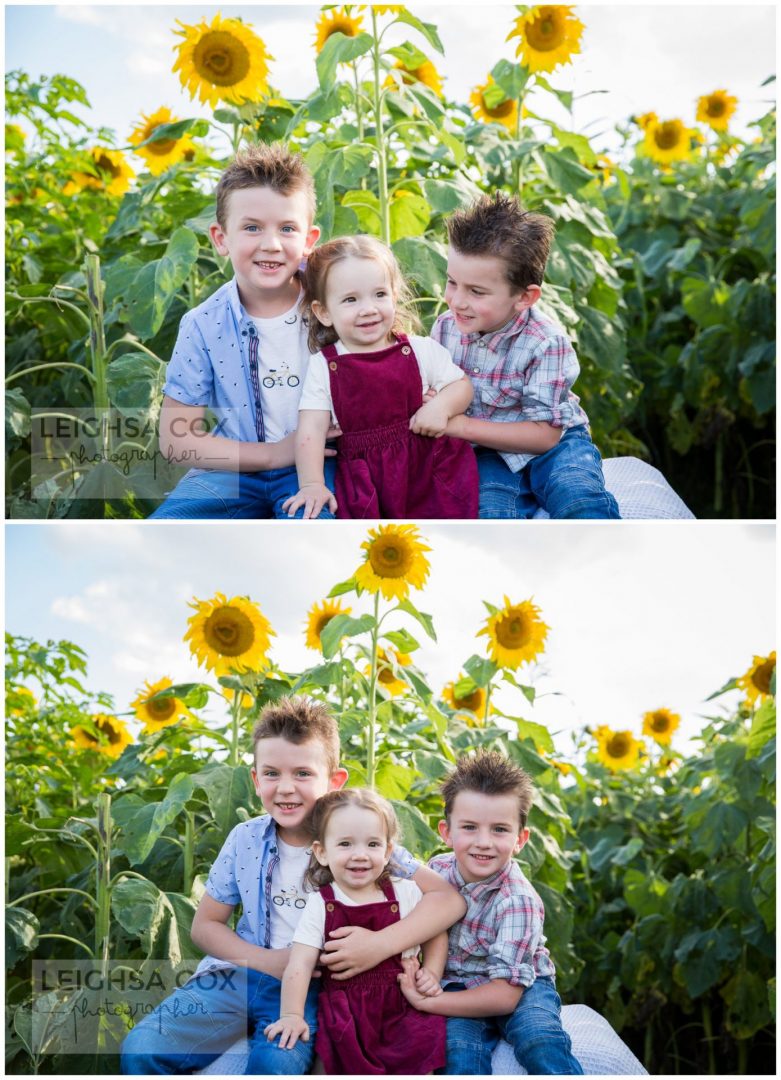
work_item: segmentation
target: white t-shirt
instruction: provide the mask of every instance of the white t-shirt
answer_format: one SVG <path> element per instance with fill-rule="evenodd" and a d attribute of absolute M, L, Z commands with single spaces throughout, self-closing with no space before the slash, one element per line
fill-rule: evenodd
<path fill-rule="evenodd" d="M 463 377 L 464 373 L 453 361 L 447 349 L 439 343 L 430 338 L 411 335 L 409 340 L 417 360 L 421 377 L 423 394 L 432 387 L 436 392 Z M 334 413 L 327 362 L 321 351 L 311 356 L 302 394 L 299 403 L 299 409 L 330 410 L 333 424 L 338 423 Z M 348 351 L 339 340 L 336 345 L 338 355 Z"/>
<path fill-rule="evenodd" d="M 312 894 L 304 891 L 303 878 L 310 861 L 311 849 L 289 845 L 277 837 L 278 861 L 272 870 L 271 883 L 271 933 L 270 948 L 275 949 L 286 948 L 290 946 L 294 933 L 306 904 L 307 897 Z"/>
<path fill-rule="evenodd" d="M 306 944 L 321 950 L 325 942 L 325 904 L 320 892 L 313 892 L 308 895 L 305 909 L 301 915 L 293 937 L 293 943 Z M 412 880 L 391 879 L 399 908 L 399 917 L 403 918 L 413 910 L 424 894 Z M 335 898 L 347 906 L 361 906 L 354 900 L 346 896 L 334 882 L 333 889 Z M 404 951 L 403 957 L 417 956 L 419 951 L 417 946 Z"/>
<path fill-rule="evenodd" d="M 307 331 L 302 320 L 299 298 L 295 305 L 284 314 L 271 318 L 251 317 L 259 334 L 258 364 L 261 400 L 265 430 L 266 442 L 278 442 L 297 428 L 301 389 L 306 377 L 310 356 L 307 341 Z"/>

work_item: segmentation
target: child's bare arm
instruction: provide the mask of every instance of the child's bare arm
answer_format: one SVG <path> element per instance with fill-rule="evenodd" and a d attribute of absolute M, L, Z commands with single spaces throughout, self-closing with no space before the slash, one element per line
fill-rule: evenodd
<path fill-rule="evenodd" d="M 280 1016 L 278 1020 L 266 1026 L 264 1033 L 271 1042 L 280 1034 L 279 1048 L 293 1049 L 299 1038 L 304 1042 L 309 1041 L 310 1033 L 304 1015 L 307 994 L 317 961 L 319 950 L 309 945 L 296 943 L 287 951 L 289 959 L 282 978 Z"/>
<path fill-rule="evenodd" d="M 458 992 L 446 993 L 433 997 L 424 995 L 416 988 L 414 975 L 406 968 L 399 978 L 399 983 L 403 994 L 414 1007 L 421 1011 L 437 1015 L 470 1018 L 507 1015 L 513 1012 L 523 994 L 523 988 L 514 986 L 504 979 L 494 979 L 475 987 Z"/>
<path fill-rule="evenodd" d="M 335 979 L 346 979 L 369 969 L 382 961 L 428 940 L 463 917 L 466 911 L 466 902 L 455 889 L 434 871 L 422 866 L 417 869 L 412 879 L 425 895 L 407 916 L 380 931 L 371 931 L 358 927 L 345 927 L 335 930 L 325 945 L 321 960 L 329 969 Z"/>
<path fill-rule="evenodd" d="M 438 437 L 446 433 L 449 419 L 464 412 L 471 402 L 473 395 L 473 386 L 468 377 L 464 376 L 448 384 L 431 399 L 426 401 L 416 412 L 410 420 L 410 428 L 414 433 L 434 437 Z"/>
<path fill-rule="evenodd" d="M 259 971 L 281 979 L 290 953 L 288 949 L 268 949 L 246 942 L 226 925 L 234 909 L 234 905 L 222 903 L 205 893 L 202 897 L 192 922 L 191 937 L 194 944 L 210 955 L 238 966 Z"/>
<path fill-rule="evenodd" d="M 160 452 L 172 463 L 207 469 L 234 472 L 254 472 L 286 467 L 294 463 L 294 438 L 292 434 L 277 442 L 246 442 L 208 433 L 205 419 L 206 407 L 186 405 L 166 395 L 162 404 L 159 427 Z"/>
<path fill-rule="evenodd" d="M 422 945 L 423 964 L 415 973 L 415 983 L 417 990 L 427 996 L 436 996 L 442 992 L 440 983 L 444 972 L 448 953 L 448 931 L 443 931 Z"/>
<path fill-rule="evenodd" d="M 324 473 L 325 444 L 330 424 L 330 413 L 326 410 L 302 409 L 299 413 L 299 422 L 295 437 L 295 460 L 298 476 L 299 490 L 296 496 L 282 504 L 290 517 L 300 506 L 304 507 L 304 518 L 316 518 L 326 503 L 334 514 L 337 508 L 335 497 L 325 484 Z"/>
<path fill-rule="evenodd" d="M 516 421 L 504 422 L 478 419 L 464 415 L 456 415 L 449 420 L 445 433 L 479 445 L 503 452 L 541 454 L 557 445 L 564 430 L 543 421 Z"/>

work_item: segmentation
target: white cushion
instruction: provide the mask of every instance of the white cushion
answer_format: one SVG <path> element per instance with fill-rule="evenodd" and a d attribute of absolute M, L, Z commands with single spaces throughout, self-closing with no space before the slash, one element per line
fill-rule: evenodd
<path fill-rule="evenodd" d="M 602 461 L 606 488 L 615 496 L 622 519 L 691 519 L 695 517 L 658 470 L 642 460 L 632 457 L 607 458 Z M 534 518 L 549 518 L 547 512 L 541 509 L 535 513 Z"/>
<path fill-rule="evenodd" d="M 605 1018 L 587 1006 L 578 1004 L 562 1007 L 562 1024 L 572 1040 L 573 1052 L 587 1075 L 648 1075 L 640 1062 L 623 1042 Z M 242 1039 L 233 1044 L 223 1055 L 201 1071 L 201 1074 L 244 1075 L 248 1060 L 248 1040 Z M 519 1065 L 509 1044 L 501 1041 L 492 1055 L 493 1075 L 527 1075 L 526 1069 Z"/>

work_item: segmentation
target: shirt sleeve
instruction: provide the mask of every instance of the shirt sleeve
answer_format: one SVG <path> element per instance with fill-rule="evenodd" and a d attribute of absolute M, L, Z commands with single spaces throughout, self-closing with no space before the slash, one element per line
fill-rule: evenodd
<path fill-rule="evenodd" d="M 321 950 L 324 944 L 325 920 L 325 909 L 322 897 L 319 892 L 312 892 L 307 898 L 307 902 L 296 927 L 292 940 L 293 944 L 305 944 Z"/>
<path fill-rule="evenodd" d="M 438 391 L 464 377 L 463 371 L 456 365 L 447 349 L 442 345 L 430 338 L 415 337 L 412 342 L 420 370 L 424 394 L 430 387 Z"/>
<path fill-rule="evenodd" d="M 389 863 L 389 870 L 392 876 L 406 880 L 413 878 L 418 869 L 420 869 L 423 864 L 413 856 L 407 849 L 400 845 L 396 845 L 393 849 Z"/>
<path fill-rule="evenodd" d="M 394 890 L 399 906 L 399 917 L 402 919 L 412 912 L 424 895 L 419 887 L 411 880 L 405 880 L 393 879 Z M 412 957 L 417 957 L 420 951 L 420 944 L 404 949 L 401 954 L 403 958 Z"/>
<path fill-rule="evenodd" d="M 299 411 L 303 409 L 326 410 L 333 414 L 333 406 L 330 388 L 330 382 L 325 357 L 319 352 L 310 356 L 299 404 Z"/>
<path fill-rule="evenodd" d="M 544 940 L 543 933 L 544 912 L 541 903 L 535 897 L 522 893 L 505 898 L 497 907 L 495 914 L 496 937 L 489 950 L 486 973 L 490 979 L 506 979 L 511 985 L 529 988 L 535 980 L 534 955 Z"/>
<path fill-rule="evenodd" d="M 563 427 L 573 416 L 573 406 L 570 388 L 579 374 L 580 368 L 575 351 L 565 334 L 556 334 L 548 337 L 536 348 L 527 368 L 528 374 L 523 390 L 522 420 L 549 422 L 553 427 Z"/>
<path fill-rule="evenodd" d="M 211 868 L 204 890 L 214 899 L 221 903 L 236 905 L 242 900 L 236 877 L 236 863 L 238 832 L 238 826 L 231 831 L 226 839 L 221 850 Z"/>
<path fill-rule="evenodd" d="M 189 312 L 182 318 L 173 352 L 166 371 L 166 378 L 163 391 L 166 395 L 185 405 L 204 406 L 211 404 L 213 394 L 214 374 L 212 363 L 201 332 L 196 323 L 193 313 Z"/>
<path fill-rule="evenodd" d="M 444 339 L 443 328 L 443 324 L 446 313 L 442 313 L 436 320 L 430 332 L 431 339 L 437 343 L 442 344 Z"/>

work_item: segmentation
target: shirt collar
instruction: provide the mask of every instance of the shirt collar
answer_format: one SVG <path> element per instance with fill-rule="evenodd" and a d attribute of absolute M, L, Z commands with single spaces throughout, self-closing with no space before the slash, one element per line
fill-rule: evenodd
<path fill-rule="evenodd" d="M 529 319 L 531 312 L 531 306 L 512 318 L 505 324 L 497 330 L 492 332 L 481 334 L 476 332 L 460 336 L 460 345 L 467 346 L 483 340 L 491 351 L 497 352 L 502 342 L 510 337 L 518 334 L 525 326 Z"/>
<path fill-rule="evenodd" d="M 489 878 L 478 882 L 466 882 L 458 866 L 457 859 L 453 856 L 453 875 L 459 891 L 469 894 L 476 899 L 485 894 L 499 889 L 510 876 L 512 872 L 512 859 L 508 862 L 504 868 Z"/>

